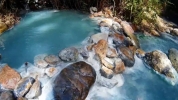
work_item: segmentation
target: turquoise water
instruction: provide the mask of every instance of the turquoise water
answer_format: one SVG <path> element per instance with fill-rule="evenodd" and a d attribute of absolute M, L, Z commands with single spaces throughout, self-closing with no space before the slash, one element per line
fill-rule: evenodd
<path fill-rule="evenodd" d="M 70 46 L 81 45 L 81 42 L 91 34 L 95 33 L 97 26 L 93 22 L 88 19 L 87 15 L 82 14 L 78 12 L 72 11 L 61 11 L 57 12 L 51 11 L 44 11 L 40 12 L 33 12 L 28 14 L 23 18 L 21 22 L 12 29 L 4 33 L 0 38 L 0 52 L 2 55 L 2 63 L 8 63 L 11 67 L 16 68 L 20 67 L 24 62 L 28 61 L 33 63 L 34 55 L 41 54 L 45 53 L 50 54 L 55 54 L 57 55 L 59 51 L 65 48 Z M 141 59 L 137 58 L 134 67 L 130 68 L 127 68 L 123 75 L 124 80 L 120 79 L 119 81 L 124 81 L 123 85 L 115 89 L 106 89 L 106 91 L 100 91 L 100 96 L 92 97 L 92 100 L 178 100 L 178 85 L 172 85 L 159 75 L 152 70 L 148 69 L 144 64 Z M 142 49 L 148 52 L 154 50 L 158 49 L 163 51 L 163 52 L 167 53 L 169 49 L 174 47 L 178 49 L 178 38 L 163 34 L 162 37 L 156 37 L 146 36 L 142 34 L 136 34 L 141 44 L 140 45 Z M 99 91 L 94 91 L 97 93 Z"/>
<path fill-rule="evenodd" d="M 2 55 L 2 61 L 0 62 L 7 63 L 11 66 L 11 67 L 16 68 L 20 67 L 23 63 L 28 61 L 29 62 L 33 63 L 34 56 L 38 54 L 42 54 L 44 53 L 51 54 L 55 54 L 57 55 L 59 51 L 67 47 L 80 44 L 87 36 L 94 33 L 96 26 L 93 22 L 89 20 L 87 15 L 82 14 L 78 12 L 72 11 L 61 11 L 57 12 L 53 11 L 44 11 L 40 12 L 33 12 L 26 15 L 19 24 L 9 31 L 5 32 L 0 38 L 1 48 L 0 47 L 0 52 Z"/>

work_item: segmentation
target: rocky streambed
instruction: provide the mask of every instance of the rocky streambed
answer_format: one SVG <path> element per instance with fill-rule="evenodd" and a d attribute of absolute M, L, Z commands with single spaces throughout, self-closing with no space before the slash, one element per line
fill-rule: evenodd
<path fill-rule="evenodd" d="M 149 52 L 145 52 L 139 48 L 139 42 L 135 35 L 134 36 L 134 31 L 128 22 L 122 20 L 117 18 L 108 18 L 105 16 L 100 17 L 94 17 L 91 19 L 99 25 L 100 32 L 92 35 L 84 41 L 83 45 L 79 46 L 71 46 L 67 48 L 60 51 L 58 55 L 44 54 L 36 55 L 34 58 L 34 64 L 29 62 L 25 62 L 20 68 L 15 70 L 11 68 L 8 64 L 1 64 L 0 71 L 0 83 L 1 87 L 0 92 L 0 100 L 65 100 L 89 100 L 93 99 L 95 100 L 94 96 L 96 95 L 94 91 L 98 91 L 98 88 L 107 88 L 107 90 L 115 89 L 115 87 L 120 88 L 124 83 L 122 74 L 129 69 L 134 66 L 136 62 L 136 58 L 144 61 L 147 66 L 152 69 L 171 83 L 176 85 L 177 81 L 177 65 L 176 67 L 178 50 L 174 49 L 169 49 L 169 58 L 166 54 L 159 50 Z"/>

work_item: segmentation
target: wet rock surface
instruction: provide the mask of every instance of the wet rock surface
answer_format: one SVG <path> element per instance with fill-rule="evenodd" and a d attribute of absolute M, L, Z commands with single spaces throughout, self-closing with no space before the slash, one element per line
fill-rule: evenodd
<path fill-rule="evenodd" d="M 178 50 L 173 48 L 172 47 L 169 51 L 169 58 L 173 66 L 178 73 Z"/>
<path fill-rule="evenodd" d="M 60 59 L 64 61 L 77 61 L 79 52 L 78 51 L 75 47 L 69 47 L 71 48 L 67 48 L 61 51 L 59 54 Z"/>
<path fill-rule="evenodd" d="M 35 79 L 31 77 L 27 77 L 22 79 L 21 79 L 18 84 L 14 90 L 14 94 L 18 97 L 22 97 L 25 96 L 28 91 L 29 91 L 35 80 Z"/>
<path fill-rule="evenodd" d="M 16 100 L 15 96 L 14 96 L 13 92 L 9 91 L 4 90 L 6 91 L 1 91 L 0 89 L 0 100 Z"/>
<path fill-rule="evenodd" d="M 95 70 L 92 68 L 93 67 L 85 62 L 81 61 L 72 64 L 63 69 L 60 73 L 56 78 L 54 82 L 54 88 L 53 86 L 54 92 L 54 96 L 55 100 L 84 100 L 86 97 L 88 93 L 90 88 L 93 84 L 95 81 L 96 75 Z"/>
<path fill-rule="evenodd" d="M 57 65 L 57 64 L 59 60 L 59 58 L 57 56 L 53 55 L 49 55 L 44 58 L 44 59 L 49 65 L 53 66 Z"/>
<path fill-rule="evenodd" d="M 20 74 L 6 64 L 2 64 L 4 65 L 0 65 L 0 85 L 5 88 L 8 89 L 14 89 L 18 82 L 19 82 L 21 78 Z"/>
<path fill-rule="evenodd" d="M 119 56 L 122 60 L 124 62 L 125 66 L 130 67 L 132 67 L 134 65 L 135 61 L 134 54 L 129 48 L 124 46 L 121 46 L 117 48 L 119 55 Z"/>

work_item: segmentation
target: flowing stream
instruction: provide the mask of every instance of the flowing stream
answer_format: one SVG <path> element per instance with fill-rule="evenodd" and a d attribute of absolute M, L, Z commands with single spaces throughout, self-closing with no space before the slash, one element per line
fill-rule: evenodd
<path fill-rule="evenodd" d="M 82 41 L 92 34 L 96 33 L 98 29 L 97 25 L 91 21 L 88 17 L 88 15 L 82 14 L 78 12 L 72 11 L 42 11 L 40 12 L 33 12 L 26 15 L 20 23 L 12 29 L 4 33 L 0 38 L 0 53 L 2 54 L 2 58 L 1 62 L 8 63 L 11 67 L 15 68 L 19 68 L 24 62 L 29 62 L 33 63 L 34 56 L 36 55 L 45 53 L 50 54 L 58 54 L 60 50 L 61 50 L 67 47 L 73 46 L 82 45 Z M 94 86 L 90 93 L 89 97 L 87 97 L 87 100 L 178 100 L 178 85 L 172 85 L 162 77 L 151 69 L 147 68 L 140 58 L 139 60 L 135 55 L 136 60 L 135 65 L 131 68 L 127 68 L 123 74 L 123 78 L 117 78 L 122 84 L 118 87 L 112 89 L 102 88 L 97 87 L 99 86 Z M 174 48 L 178 49 L 178 39 L 169 35 L 164 34 L 160 37 L 147 36 L 139 33 L 136 34 L 141 44 L 141 48 L 147 52 L 158 49 L 166 53 L 166 55 L 170 48 Z"/>

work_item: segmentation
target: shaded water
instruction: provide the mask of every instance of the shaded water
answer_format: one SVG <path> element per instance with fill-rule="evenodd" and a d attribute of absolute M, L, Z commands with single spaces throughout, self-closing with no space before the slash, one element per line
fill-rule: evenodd
<path fill-rule="evenodd" d="M 0 38 L 0 42 L 1 46 L 0 51 L 3 57 L 2 62 L 8 63 L 11 67 L 16 68 L 20 67 L 23 63 L 27 61 L 33 63 L 34 56 L 38 54 L 42 54 L 44 53 L 51 54 L 55 54 L 57 55 L 59 51 L 67 47 L 80 44 L 82 41 L 84 39 L 90 34 L 94 33 L 94 28 L 96 28 L 96 25 L 89 20 L 87 15 L 81 14 L 79 12 L 71 11 L 61 11 L 57 12 L 51 11 L 44 11 L 40 12 L 35 12 L 27 14 L 20 23 L 11 30 L 4 33 Z"/>
<path fill-rule="evenodd" d="M 46 53 L 51 54 L 58 54 L 59 51 L 67 47 L 76 45 L 80 45 L 82 41 L 90 35 L 94 33 L 97 26 L 88 19 L 87 15 L 84 15 L 77 12 L 63 11 L 58 12 L 50 11 L 45 11 L 41 12 L 36 12 L 27 14 L 25 18 L 21 21 L 19 25 L 15 26 L 12 30 L 5 32 L 0 38 L 0 46 L 1 44 L 0 52 L 3 56 L 2 62 L 8 63 L 11 67 L 17 68 L 21 66 L 24 62 L 28 61 L 33 63 L 34 56 L 38 54 Z M 152 70 L 148 69 L 144 64 L 141 59 L 135 57 L 136 59 L 135 65 L 131 68 L 127 68 L 123 74 L 123 78 L 117 78 L 121 86 L 110 89 L 103 87 L 93 86 L 98 89 L 89 92 L 94 92 L 92 96 L 87 98 L 87 100 L 178 100 L 178 85 L 172 85 L 159 75 Z M 173 47 L 178 49 L 178 42 L 177 38 L 168 35 L 164 35 L 161 37 L 155 37 L 145 36 L 142 34 L 137 34 L 138 40 L 139 38 L 141 48 L 146 51 L 150 51 L 158 49 L 166 53 L 169 49 Z M 50 98 L 48 94 L 46 96 Z M 92 65 L 98 65 L 94 64 Z M 46 89 L 49 90 L 49 88 Z M 46 100 L 45 99 L 40 100 Z M 93 62 L 94 63 L 98 62 Z"/>

